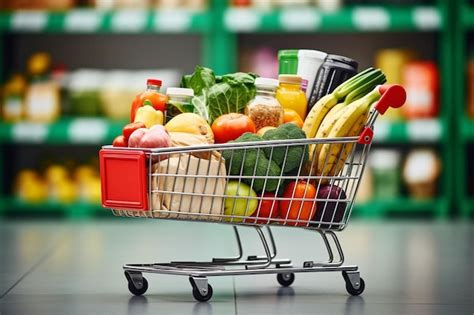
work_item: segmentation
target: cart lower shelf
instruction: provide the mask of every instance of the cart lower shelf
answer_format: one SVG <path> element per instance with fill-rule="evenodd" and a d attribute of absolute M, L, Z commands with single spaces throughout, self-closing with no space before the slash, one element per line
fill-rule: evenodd
<path fill-rule="evenodd" d="M 123 268 L 128 284 L 129 291 L 135 295 L 141 295 L 147 292 L 148 282 L 142 273 L 151 273 L 188 276 L 192 287 L 193 296 L 197 301 L 204 302 L 211 299 L 213 292 L 212 286 L 208 282 L 208 277 L 223 276 L 250 275 L 276 274 L 278 283 L 286 287 L 291 285 L 295 280 L 295 273 L 322 272 L 341 272 L 346 284 L 346 290 L 350 295 L 361 295 L 365 288 L 365 284 L 356 265 L 343 265 L 344 259 L 342 248 L 335 233 L 331 231 L 317 231 L 322 237 L 327 249 L 329 259 L 323 262 L 305 261 L 301 267 L 294 267 L 290 259 L 277 259 L 277 250 L 272 232 L 267 225 L 267 231 L 270 241 L 270 245 L 261 227 L 255 227 L 264 247 L 266 256 L 249 256 L 243 260 L 243 251 L 237 226 L 233 226 L 239 251 L 239 255 L 235 257 L 223 258 L 216 258 L 208 262 L 184 261 L 164 263 L 138 264 L 126 264 Z M 330 235 L 338 253 L 339 259 L 335 262 L 332 246 L 327 236 Z"/>

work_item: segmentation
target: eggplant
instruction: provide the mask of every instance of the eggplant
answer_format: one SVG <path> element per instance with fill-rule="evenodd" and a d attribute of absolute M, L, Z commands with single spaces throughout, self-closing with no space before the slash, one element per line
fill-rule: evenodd
<path fill-rule="evenodd" d="M 338 186 L 332 185 L 326 185 L 320 187 L 318 191 L 317 198 L 317 209 L 312 221 L 320 222 L 335 223 L 340 223 L 343 219 L 344 215 L 347 205 L 347 201 L 327 201 L 328 199 L 335 200 L 346 200 L 347 196 L 344 190 Z M 325 224 L 321 224 L 319 228 L 330 229 L 339 229 L 340 226 L 336 225 Z M 317 226 L 319 225 L 313 222 L 312 226 Z"/>

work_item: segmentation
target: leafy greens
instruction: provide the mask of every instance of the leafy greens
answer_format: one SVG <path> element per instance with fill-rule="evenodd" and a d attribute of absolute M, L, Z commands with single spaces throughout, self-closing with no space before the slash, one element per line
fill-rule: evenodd
<path fill-rule="evenodd" d="M 242 113 L 247 103 L 255 96 L 256 92 L 254 84 L 256 75 L 252 73 L 246 73 L 240 72 L 219 76 L 215 76 L 212 70 L 201 66 L 197 66 L 194 73 L 183 77 L 181 83 L 181 87 L 192 88 L 196 96 L 193 98 L 194 112 L 204 117 L 207 121 L 211 122 L 221 115 L 233 112 L 238 113 Z"/>

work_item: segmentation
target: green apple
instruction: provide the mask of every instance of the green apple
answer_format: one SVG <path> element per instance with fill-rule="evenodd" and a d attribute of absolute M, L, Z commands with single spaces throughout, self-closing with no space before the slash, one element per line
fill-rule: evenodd
<path fill-rule="evenodd" d="M 257 196 L 255 192 L 247 185 L 243 183 L 239 183 L 238 181 L 229 181 L 226 188 L 225 195 L 226 195 L 224 203 L 224 215 L 243 216 L 250 216 L 254 213 L 257 208 L 258 204 Z M 236 218 L 226 217 L 225 220 L 232 222 L 241 222 L 245 219 L 241 218 Z M 243 198 L 237 198 L 239 197 L 245 197 Z"/>

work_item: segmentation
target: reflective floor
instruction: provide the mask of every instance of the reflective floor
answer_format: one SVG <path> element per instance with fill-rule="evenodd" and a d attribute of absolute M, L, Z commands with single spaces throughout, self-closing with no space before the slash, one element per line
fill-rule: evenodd
<path fill-rule="evenodd" d="M 415 223 L 353 222 L 340 235 L 348 264 L 359 264 L 367 288 L 361 297 L 350 297 L 345 290 L 345 285 L 340 273 L 297 274 L 295 282 L 290 288 L 280 288 L 274 275 L 219 277 L 209 278 L 215 292 L 210 303 L 197 303 L 192 296 L 191 287 L 186 277 L 163 275 L 146 275 L 150 287 L 144 297 L 134 297 L 130 295 L 121 267 L 125 263 L 165 262 L 172 260 L 207 260 L 216 256 L 235 255 L 237 250 L 231 227 L 215 224 L 202 224 L 153 220 L 125 219 L 74 223 L 56 222 L 36 222 L 6 221 L 0 222 L 0 314 L 272 314 L 474 314 L 474 225 L 465 223 Z M 280 257 L 292 258 L 296 267 L 306 260 L 324 259 L 324 246 L 316 233 L 297 229 L 274 228 Z M 255 231 L 244 227 L 242 234 L 246 254 L 261 254 L 263 250 Z"/>

